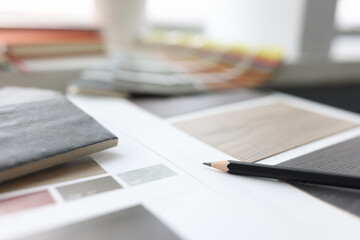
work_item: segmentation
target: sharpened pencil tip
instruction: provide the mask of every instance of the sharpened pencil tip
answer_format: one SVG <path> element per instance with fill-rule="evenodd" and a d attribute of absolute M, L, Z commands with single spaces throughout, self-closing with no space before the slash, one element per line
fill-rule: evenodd
<path fill-rule="evenodd" d="M 211 162 L 204 162 L 203 165 L 210 166 L 211 168 Z"/>

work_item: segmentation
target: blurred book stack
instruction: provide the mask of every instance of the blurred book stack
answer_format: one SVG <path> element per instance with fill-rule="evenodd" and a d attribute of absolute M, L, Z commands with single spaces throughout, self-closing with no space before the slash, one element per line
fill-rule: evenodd
<path fill-rule="evenodd" d="M 21 59 L 38 58 L 56 57 L 80 55 L 102 54 L 104 50 L 101 37 L 99 32 L 95 30 L 64 30 L 42 29 L 0 29 L 0 42 L 7 47 L 8 51 L 13 55 Z"/>
<path fill-rule="evenodd" d="M 7 67 L 7 59 L 4 53 L 3 54 L 3 50 L 1 50 L 0 53 L 0 70 L 8 68 Z"/>
<path fill-rule="evenodd" d="M 102 66 L 84 71 L 79 79 L 74 82 L 68 89 L 72 92 L 94 92 L 98 91 L 112 93 L 121 92 L 133 94 L 176 95 L 189 94 L 213 91 L 221 91 L 239 88 L 260 86 L 270 81 L 281 64 L 282 56 L 280 50 L 272 48 L 252 49 L 242 46 L 216 43 L 197 35 L 189 35 L 170 32 L 162 33 L 151 34 L 137 43 L 131 50 L 121 52 L 117 56 L 110 58 Z"/>

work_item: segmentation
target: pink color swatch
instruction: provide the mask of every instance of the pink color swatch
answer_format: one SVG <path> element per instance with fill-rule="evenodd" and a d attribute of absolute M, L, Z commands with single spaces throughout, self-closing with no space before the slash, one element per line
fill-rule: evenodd
<path fill-rule="evenodd" d="M 42 191 L 23 195 L 0 200 L 0 215 L 3 215 L 12 213 L 24 210 L 33 208 L 47 205 L 55 203 L 55 202 L 51 196 L 50 196 L 49 192 L 45 190 L 46 191 Z"/>

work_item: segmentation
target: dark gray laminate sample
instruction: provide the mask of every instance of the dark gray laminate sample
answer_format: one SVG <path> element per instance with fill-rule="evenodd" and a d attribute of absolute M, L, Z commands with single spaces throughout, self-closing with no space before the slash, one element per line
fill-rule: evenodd
<path fill-rule="evenodd" d="M 234 91 L 231 91 L 191 95 L 182 96 L 174 97 L 151 97 L 133 98 L 131 101 L 143 108 L 161 117 L 169 117 L 192 112 L 206 109 L 227 104 L 256 98 L 261 97 L 267 95 L 267 93 L 253 90 L 238 90 Z"/>
<path fill-rule="evenodd" d="M 22 239 L 29 240 L 62 240 L 66 239 L 87 240 L 97 240 L 102 239 L 111 240 L 124 239 L 128 240 L 149 239 L 163 240 L 181 239 L 174 234 L 174 233 L 149 211 L 142 206 L 139 205 L 95 218 L 67 226 L 61 228 Z"/>
<path fill-rule="evenodd" d="M 352 139 L 302 156 L 301 156 L 279 164 L 282 166 L 307 169 L 311 169 L 319 171 L 325 171 L 360 176 L 360 137 Z M 360 190 L 336 187 L 315 185 L 316 184 L 294 183 L 290 183 L 302 190 L 312 195 L 337 207 L 357 215 L 360 216 Z"/>
<path fill-rule="evenodd" d="M 117 137 L 84 112 L 74 105 L 63 96 L 55 94 L 53 99 L 41 100 L 6 105 L 0 107 L 0 146 L 1 150 L 0 159 L 0 182 L 53 166 L 74 159 L 88 155 L 117 145 Z"/>

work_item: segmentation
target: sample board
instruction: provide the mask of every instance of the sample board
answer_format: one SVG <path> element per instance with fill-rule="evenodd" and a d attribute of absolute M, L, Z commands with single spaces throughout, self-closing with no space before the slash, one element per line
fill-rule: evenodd
<path fill-rule="evenodd" d="M 117 137 L 91 117 L 74 105 L 63 96 L 45 91 L 42 97 L 42 90 L 23 89 L 11 88 L 10 90 L 5 88 L 6 95 L 0 91 L 1 95 L 5 95 L 5 105 L 0 106 L 0 146 L 2 150 L 0 157 L 0 182 L 8 180 L 59 164 L 64 162 L 88 155 L 117 145 Z M 20 98 L 13 98 L 12 93 Z M 21 94 L 24 94 L 24 98 L 21 98 Z"/>
<path fill-rule="evenodd" d="M 321 188 L 309 184 L 297 185 L 220 173 L 202 166 L 202 162 L 237 158 L 242 160 L 330 171 L 359 174 L 357 161 L 360 132 L 360 116 L 292 97 L 276 94 L 264 94 L 251 91 L 240 91 L 224 101 L 217 101 L 213 94 L 209 103 L 204 95 L 199 106 L 190 103 L 195 96 L 180 97 L 169 101 L 154 100 L 156 107 L 137 102 L 133 103 L 125 99 L 97 98 L 74 96 L 69 98 L 119 137 L 119 146 L 99 153 L 0 184 L 0 238 L 11 239 L 54 239 L 76 237 L 80 239 L 117 239 L 124 236 L 128 239 L 150 238 L 165 239 L 238 239 L 238 226 L 244 226 L 241 231 L 243 238 L 310 239 L 335 239 L 357 237 L 359 220 L 355 215 L 359 215 L 358 206 L 359 192 L 341 189 Z M 181 105 L 181 99 L 185 99 L 186 104 Z"/>
<path fill-rule="evenodd" d="M 347 129 L 356 126 L 356 123 L 333 118 L 308 111 L 282 103 L 274 103 L 266 105 L 240 110 L 231 111 L 174 123 L 175 126 L 189 134 L 214 147 L 229 154 L 239 160 L 249 162 L 255 162 L 271 156 L 316 140 Z"/>

